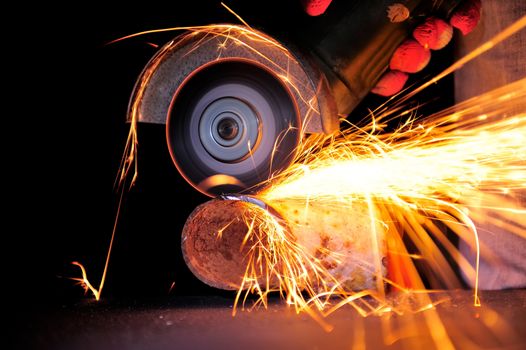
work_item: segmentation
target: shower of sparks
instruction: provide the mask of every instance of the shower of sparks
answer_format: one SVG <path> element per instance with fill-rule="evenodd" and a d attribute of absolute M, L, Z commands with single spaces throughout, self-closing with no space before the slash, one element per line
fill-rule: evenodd
<path fill-rule="evenodd" d="M 250 236 L 257 237 L 249 255 L 247 272 L 239 293 L 259 292 L 262 304 L 270 291 L 278 291 L 299 311 L 320 312 L 324 317 L 343 305 L 351 305 L 363 315 L 403 311 L 385 300 L 384 282 L 393 291 L 406 292 L 419 299 L 415 311 L 421 311 L 432 307 L 421 277 L 414 265 L 415 260 L 425 261 L 428 267 L 423 273 L 433 288 L 457 288 L 461 285 L 447 258 L 453 259 L 475 286 L 474 305 L 480 305 L 478 298 L 478 257 L 472 266 L 444 234 L 446 227 L 475 250 L 491 256 L 491 250 L 480 246 L 477 235 L 477 223 L 490 223 L 504 232 L 526 238 L 526 208 L 520 197 L 526 193 L 526 78 L 459 104 L 452 108 L 418 121 L 413 117 L 404 122 L 392 133 L 381 130 L 389 122 L 378 115 L 369 125 L 362 127 L 351 125 L 339 135 L 323 139 L 306 140 L 295 164 L 271 180 L 272 184 L 257 196 L 273 207 L 289 202 L 303 202 L 308 216 L 309 206 L 316 204 L 332 208 L 349 208 L 349 216 L 358 205 L 373 208 L 370 219 L 386 227 L 389 264 L 389 272 L 377 289 L 358 292 L 346 288 L 313 256 L 296 244 L 285 224 L 271 214 L 262 214 L 260 209 L 254 209 L 246 215 Z M 403 240 L 405 235 L 416 248 L 418 253 L 409 252 Z M 362 232 L 373 237 L 375 232 Z"/>
<path fill-rule="evenodd" d="M 500 235 L 514 234 L 526 239 L 526 77 L 516 82 L 459 104 L 451 108 L 419 121 L 413 117 L 404 122 L 393 132 L 383 131 L 389 121 L 378 115 L 366 126 L 349 125 L 348 129 L 337 136 L 322 138 L 314 136 L 302 144 L 302 149 L 292 167 L 271 180 L 271 184 L 257 196 L 276 209 L 288 203 L 303 203 L 307 219 L 317 215 L 314 206 L 332 208 L 357 219 L 356 208 L 364 207 L 369 209 L 372 231 L 359 233 L 376 239 L 375 222 L 380 222 L 386 231 L 388 276 L 378 278 L 376 289 L 354 290 L 333 274 L 313 252 L 300 244 L 292 227 L 296 224 L 258 207 L 248 206 L 244 216 L 248 229 L 244 242 L 250 242 L 245 274 L 234 304 L 244 304 L 249 294 L 258 294 L 259 298 L 252 307 L 267 305 L 267 295 L 276 291 L 298 312 L 308 312 L 327 332 L 333 328 L 324 318 L 344 306 L 350 306 L 362 316 L 398 314 L 416 323 L 415 313 L 419 313 L 434 343 L 441 349 L 456 348 L 435 307 L 446 300 L 430 297 L 437 289 L 461 287 L 460 281 L 447 260 L 454 260 L 475 286 L 473 305 L 480 306 L 477 289 L 479 251 L 491 262 L 491 249 L 480 245 L 477 235 L 478 226 L 490 225 L 497 228 Z M 409 321 L 404 332 L 385 320 L 382 334 L 386 343 L 415 336 L 418 328 Z M 445 234 L 446 228 L 473 248 L 478 254 L 475 263 L 471 264 Z M 426 269 L 417 270 L 415 260 L 426 262 Z M 500 317 L 494 311 L 484 308 L 496 321 Z M 407 248 L 407 240 L 416 248 L 416 252 Z M 422 274 L 433 289 L 426 289 Z M 376 257 L 377 266 L 381 264 L 378 251 Z M 378 274 L 380 268 L 376 267 L 370 273 Z"/>
<path fill-rule="evenodd" d="M 498 227 L 498 234 L 514 234 L 526 239 L 526 207 L 522 198 L 526 193 L 526 77 L 515 82 L 462 103 L 424 119 L 417 118 L 414 110 L 405 110 L 398 105 L 371 114 L 371 122 L 364 125 L 350 125 L 338 135 L 329 137 L 313 136 L 303 141 L 295 161 L 291 167 L 269 180 L 269 185 L 257 196 L 271 206 L 280 207 L 284 202 L 303 203 L 306 217 L 313 204 L 348 210 L 350 215 L 358 205 L 369 209 L 372 229 L 379 221 L 385 229 L 389 270 L 385 279 L 379 272 L 380 260 L 371 272 L 377 276 L 377 289 L 356 291 L 346 287 L 313 254 L 294 242 L 298 240 L 282 220 L 257 208 L 249 209 L 245 218 L 249 229 L 247 235 L 255 239 L 248 258 L 248 266 L 238 296 L 259 293 L 261 303 L 266 304 L 266 298 L 270 291 L 279 291 L 298 312 L 307 311 L 318 319 L 345 305 L 350 305 L 363 315 L 408 311 L 407 306 L 412 305 L 412 311 L 431 310 L 434 305 L 422 279 L 423 275 L 432 288 L 460 288 L 461 284 L 449 261 L 453 259 L 474 286 L 474 306 L 480 306 L 478 295 L 480 253 L 490 261 L 496 261 L 489 248 L 478 241 L 478 226 Z M 439 80 L 526 26 L 525 16 L 427 83 L 423 88 Z M 471 264 L 445 234 L 448 230 L 476 252 L 475 262 Z M 385 299 L 385 286 L 402 297 L 412 299 L 411 303 L 394 304 Z M 441 329 L 442 324 L 436 314 L 429 313 L 429 329 Z M 415 265 L 416 260 L 425 262 L 425 268 L 418 270 Z M 377 232 L 362 232 L 376 241 Z M 396 122 L 399 126 L 390 132 L 388 126 Z M 413 249 L 406 246 L 409 240 Z"/>
<path fill-rule="evenodd" d="M 525 209 L 519 198 L 526 190 L 526 80 L 524 79 L 421 120 L 399 104 L 371 115 L 371 122 L 364 125 L 350 125 L 338 135 L 329 137 L 311 136 L 303 141 L 294 164 L 284 172 L 272 177 L 270 186 L 257 195 L 270 206 L 289 201 L 303 202 L 307 212 L 311 203 L 343 208 L 359 205 L 368 208 L 373 228 L 379 222 L 387 233 L 386 237 L 389 266 L 387 278 L 378 274 L 379 261 L 374 272 L 379 276 L 376 289 L 357 291 L 346 288 L 313 256 L 298 243 L 283 220 L 259 208 L 252 208 L 245 214 L 248 230 L 244 244 L 251 244 L 244 278 L 236 298 L 236 304 L 243 303 L 251 292 L 260 296 L 256 304 L 267 306 L 267 294 L 276 291 L 299 312 L 307 312 L 329 331 L 331 327 L 323 318 L 345 305 L 352 306 L 361 316 L 424 311 L 426 321 L 435 342 L 445 348 L 453 346 L 438 315 L 432 308 L 441 301 L 432 301 L 429 294 L 434 291 L 426 288 L 414 261 L 425 261 L 427 265 L 423 272 L 432 288 L 459 287 L 458 278 L 448 262 L 448 258 L 456 261 L 466 276 L 478 286 L 478 261 L 480 252 L 491 259 L 491 249 L 480 245 L 477 235 L 477 223 L 486 222 L 507 232 L 526 238 Z M 246 37 L 281 49 L 288 58 L 294 59 L 280 44 L 248 28 L 231 25 L 168 28 L 134 34 L 115 41 L 153 33 L 181 30 L 189 30 L 188 36 L 203 33 L 205 39 L 218 36 L 225 39 L 218 48 L 218 59 L 225 45 L 237 45 L 273 61 L 245 42 Z M 131 109 L 130 129 L 118 178 L 121 200 L 125 182 L 131 187 L 137 179 L 137 123 L 139 119 L 138 97 Z M 419 91 L 454 71 L 526 26 L 525 16 L 511 26 L 433 79 L 399 101 L 405 101 Z M 473 266 L 445 236 L 445 227 L 478 252 L 476 262 Z M 76 279 L 99 300 L 108 266 L 111 249 L 111 243 L 99 289 L 90 285 L 83 265 L 75 263 L 82 270 L 82 278 Z M 294 77 L 290 77 L 287 70 L 275 63 L 276 75 L 294 90 Z M 390 289 L 398 302 L 387 301 L 384 286 Z M 387 129 L 396 120 L 400 124 L 393 133 Z M 478 289 L 474 288 L 474 304 L 479 306 Z M 409 239 L 416 248 L 409 250 L 405 243 Z M 154 63 L 145 76 L 157 69 Z M 374 237 L 376 232 L 362 232 Z"/>

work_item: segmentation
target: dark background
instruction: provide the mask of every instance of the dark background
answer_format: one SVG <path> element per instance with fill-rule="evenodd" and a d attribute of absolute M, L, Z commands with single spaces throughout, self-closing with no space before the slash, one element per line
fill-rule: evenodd
<path fill-rule="evenodd" d="M 105 4 L 87 3 L 59 9 L 47 4 L 31 9 L 32 16 L 23 18 L 32 25 L 31 35 L 23 35 L 18 44 L 30 49 L 19 58 L 26 66 L 27 78 L 20 82 L 27 94 L 20 112 L 24 151 L 14 155 L 22 170 L 17 194 L 12 203 L 16 225 L 5 234 L 12 240 L 4 247 L 16 256 L 8 260 L 6 280 L 11 287 L 7 290 L 28 305 L 35 303 L 53 305 L 75 302 L 84 299 L 83 290 L 68 277 L 80 277 L 80 271 L 70 262 L 79 260 L 86 268 L 91 282 L 98 287 L 117 209 L 118 198 L 113 187 L 128 130 L 125 120 L 128 100 L 137 77 L 155 50 L 147 42 L 161 45 L 179 33 L 149 35 L 110 45 L 105 43 L 122 36 L 148 29 L 227 22 L 238 23 L 217 1 L 194 0 L 183 5 L 178 0 L 160 4 L 150 1 L 139 6 L 125 5 L 111 7 Z M 164 127 L 157 125 L 139 125 L 139 176 L 136 185 L 126 196 L 118 226 L 103 296 L 107 300 L 122 298 L 162 298 L 177 295 L 198 295 L 225 294 L 200 283 L 187 269 L 182 259 L 180 248 L 180 233 L 187 217 L 194 208 L 208 199 L 185 183 L 172 164 L 166 145 Z M 253 26 L 278 37 L 285 35 L 294 40 L 294 32 L 301 33 L 297 27 L 309 22 L 298 1 L 256 1 L 226 0 L 227 4 Z M 422 115 L 452 104 L 452 79 L 446 79 L 417 97 L 421 102 L 434 101 L 421 110 Z M 432 62 L 424 71 L 411 77 L 409 83 L 421 81 L 446 67 L 452 60 L 451 46 L 433 54 Z M 350 118 L 359 120 L 386 99 L 369 95 Z M 176 287 L 168 292 L 173 281 Z"/>

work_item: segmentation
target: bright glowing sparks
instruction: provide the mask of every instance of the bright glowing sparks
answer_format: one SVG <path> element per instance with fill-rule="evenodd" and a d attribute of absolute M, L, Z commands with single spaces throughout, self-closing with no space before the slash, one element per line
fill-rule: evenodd
<path fill-rule="evenodd" d="M 491 216 L 495 225 L 510 233 L 526 237 L 526 227 L 523 219 L 526 209 L 518 199 L 519 192 L 526 190 L 526 78 L 514 83 L 468 101 L 418 122 L 413 117 L 404 122 L 393 132 L 383 132 L 380 125 L 388 123 L 380 116 L 364 127 L 352 125 L 339 135 L 324 139 L 306 140 L 296 162 L 287 170 L 272 180 L 272 184 L 258 196 L 270 205 L 278 207 L 285 202 L 302 201 L 306 208 L 315 204 L 330 207 L 349 208 L 349 216 L 357 205 L 376 209 L 370 213 L 372 221 L 381 221 L 388 230 L 389 275 L 373 290 L 357 292 L 345 287 L 315 257 L 300 253 L 304 248 L 294 246 L 284 233 L 288 229 L 271 215 L 261 216 L 260 230 L 250 230 L 250 234 L 263 231 L 266 241 L 258 240 L 268 257 L 255 259 L 251 256 L 243 288 L 258 292 L 263 299 L 270 290 L 259 285 L 255 272 L 263 267 L 251 266 L 256 261 L 271 267 L 271 278 L 277 278 L 280 283 L 276 289 L 285 294 L 287 301 L 302 311 L 314 306 L 324 314 L 347 304 L 354 306 L 361 314 L 380 313 L 394 308 L 383 297 L 383 281 L 393 289 L 412 293 L 426 289 L 413 264 L 413 257 L 426 262 L 429 267 L 426 277 L 431 286 L 438 288 L 459 286 L 458 279 L 446 258 L 454 259 L 466 275 L 478 286 L 478 254 L 475 266 L 471 266 L 444 234 L 445 227 L 480 252 L 476 224 Z M 401 239 L 404 235 L 412 242 L 418 253 L 410 253 Z M 423 298 L 416 311 L 430 309 L 429 299 Z M 376 302 L 372 305 L 364 301 L 363 296 L 373 297 Z M 339 303 L 330 302 L 329 296 L 341 298 Z M 475 287 L 474 305 L 480 305 Z M 278 257 L 283 260 L 280 264 L 270 262 Z M 301 292 L 306 290 L 309 297 L 305 298 Z M 375 231 L 362 234 L 376 236 Z M 288 265 L 298 265 L 294 270 Z"/>
<path fill-rule="evenodd" d="M 331 141 L 331 145 L 317 152 L 305 154 L 305 159 L 297 163 L 280 177 L 279 185 L 273 186 L 263 194 L 264 198 L 271 201 L 276 199 L 304 197 L 332 200 L 339 198 L 349 200 L 361 198 L 366 194 L 399 202 L 403 198 L 427 198 L 440 194 L 452 198 L 468 198 L 472 191 L 484 190 L 489 192 L 508 191 L 523 187 L 526 182 L 526 175 L 524 165 L 526 150 L 524 114 L 496 120 L 502 114 L 498 110 L 499 114 L 480 120 L 477 115 L 462 115 L 459 121 L 454 121 L 462 112 L 457 112 L 453 118 L 448 115 L 415 125 L 410 121 L 393 133 L 373 135 L 365 133 L 359 128 Z M 525 80 L 506 87 L 515 93 L 514 100 L 520 101 L 523 97 Z M 480 98 L 470 102 L 471 106 L 485 107 L 480 105 Z M 514 108 L 514 101 L 502 103 Z"/>
<path fill-rule="evenodd" d="M 517 198 L 526 188 L 526 78 L 517 82 L 473 99 L 422 120 L 416 119 L 414 110 L 401 107 L 400 103 L 371 115 L 371 122 L 349 126 L 340 135 L 327 137 L 312 136 L 302 141 L 297 157 L 290 168 L 269 180 L 271 185 L 257 195 L 269 205 L 278 207 L 287 202 L 303 203 L 307 220 L 310 206 L 325 205 L 329 208 L 347 209 L 361 207 L 369 214 L 371 232 L 361 232 L 372 237 L 373 247 L 379 247 L 380 234 L 375 228 L 384 228 L 389 265 L 387 277 L 381 273 L 380 249 L 373 251 L 376 260 L 369 270 L 375 277 L 376 289 L 354 290 L 333 275 L 320 259 L 302 246 L 286 220 L 257 207 L 251 207 L 244 217 L 248 228 L 244 243 L 250 245 L 245 274 L 235 302 L 244 304 L 249 294 L 256 293 L 261 298 L 254 304 L 266 306 L 268 293 L 277 292 L 298 312 L 307 312 L 327 330 L 332 328 L 323 318 L 343 306 L 351 306 L 362 316 L 423 311 L 436 343 L 445 348 L 452 346 L 444 327 L 433 308 L 439 302 L 432 302 L 428 295 L 434 291 L 426 288 L 415 262 L 425 262 L 424 275 L 431 288 L 453 288 L 461 286 L 448 260 L 455 260 L 464 273 L 478 286 L 478 261 L 480 252 L 488 252 L 477 240 L 477 223 L 485 221 L 510 233 L 526 238 L 525 207 Z M 211 37 L 221 37 L 217 58 L 228 44 L 238 45 L 254 53 L 274 66 L 277 75 L 294 91 L 300 91 L 295 84 L 301 84 L 287 70 L 253 47 L 246 44 L 245 38 L 267 45 L 274 45 L 288 55 L 288 51 L 278 43 L 247 28 L 230 25 L 160 29 L 136 34 L 121 39 L 165 31 L 190 30 L 188 35 L 171 44 L 176 45 L 187 37 L 198 34 L 205 34 L 194 46 Z M 136 96 L 130 110 L 131 122 L 118 180 L 120 190 L 131 173 L 130 187 L 135 183 L 137 175 L 137 128 L 140 96 Z M 493 39 L 399 101 L 404 101 L 526 26 L 526 16 Z M 477 252 L 477 261 L 472 265 L 447 238 L 446 231 L 454 233 Z M 78 263 L 83 277 L 76 279 L 99 300 L 103 286 L 111 250 L 111 243 L 102 279 L 98 290 L 89 283 L 84 267 Z M 336 262 L 345 260 L 336 252 L 323 251 Z M 386 286 L 393 292 L 396 302 L 389 302 L 385 296 Z M 478 290 L 475 286 L 474 304 L 479 305 Z M 158 67 L 153 63 L 145 77 Z M 399 125 L 392 131 L 387 127 L 395 122 Z M 405 244 L 411 241 L 412 249 Z"/>
<path fill-rule="evenodd" d="M 461 284 L 447 259 L 454 260 L 474 285 L 474 305 L 479 307 L 478 290 L 478 270 L 481 251 L 491 256 L 491 251 L 479 244 L 476 224 L 487 222 L 510 233 L 526 238 L 525 208 L 518 198 L 526 189 L 526 78 L 494 91 L 462 103 L 423 120 L 417 120 L 413 110 L 405 110 L 398 104 L 375 115 L 371 113 L 372 121 L 364 125 L 351 125 L 339 135 L 326 138 L 314 136 L 304 141 L 293 166 L 269 181 L 270 185 L 258 196 L 271 206 L 279 206 L 286 202 L 304 202 L 305 212 L 314 204 L 349 209 L 361 205 L 370 209 L 371 222 L 380 221 L 387 229 L 389 274 L 381 281 L 392 288 L 418 298 L 416 312 L 432 308 L 423 280 L 412 260 L 422 260 L 427 264 L 423 272 L 431 288 L 458 288 Z M 281 249 L 293 243 L 283 239 L 283 231 L 289 231 L 286 224 L 279 223 L 272 215 L 260 216 L 259 230 L 254 229 L 255 212 L 249 219 L 251 223 L 249 234 L 258 235 L 264 232 L 265 240 L 256 240 L 268 257 L 253 260 L 250 255 L 246 276 L 240 291 L 258 292 L 263 303 L 269 291 L 276 290 L 285 295 L 287 303 L 313 314 L 312 305 L 324 316 L 344 305 L 352 305 L 361 315 L 404 312 L 384 299 L 384 284 L 378 281 L 376 290 L 356 291 L 346 287 L 315 257 L 305 253 L 305 247 Z M 488 50 L 526 25 L 526 16 L 409 95 L 413 95 Z M 446 235 L 447 230 L 456 235 L 476 251 L 475 265 L 470 264 Z M 276 278 L 280 283 L 272 288 L 261 286 L 255 272 L 263 270 L 262 263 L 271 266 L 270 278 Z M 437 314 L 429 314 L 428 325 L 443 330 Z M 393 131 L 386 131 L 395 121 L 399 126 Z M 276 255 L 285 261 L 281 264 L 275 264 Z M 362 232 L 375 238 L 377 232 Z M 410 241 L 413 247 L 410 252 L 405 241 Z M 300 266 L 296 269 L 287 268 L 290 264 Z M 438 339 L 441 344 L 450 342 L 446 339 Z M 439 338 L 448 336 L 444 330 Z M 298 237 L 288 237 L 297 242 Z"/>

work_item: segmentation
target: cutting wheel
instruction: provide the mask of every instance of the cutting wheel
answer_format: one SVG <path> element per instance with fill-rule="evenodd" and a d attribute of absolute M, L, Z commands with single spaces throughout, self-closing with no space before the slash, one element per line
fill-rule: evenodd
<path fill-rule="evenodd" d="M 254 192 L 274 174 L 286 168 L 291 162 L 298 144 L 300 135 L 300 119 L 298 109 L 288 88 L 267 68 L 253 61 L 234 59 L 225 59 L 212 62 L 195 71 L 185 79 L 174 96 L 169 110 L 167 122 L 167 137 L 170 154 L 179 171 L 196 189 L 210 196 L 214 196 L 227 192 Z"/>

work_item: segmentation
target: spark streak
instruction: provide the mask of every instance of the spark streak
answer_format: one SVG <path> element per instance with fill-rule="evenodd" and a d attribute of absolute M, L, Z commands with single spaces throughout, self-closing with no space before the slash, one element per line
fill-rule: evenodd
<path fill-rule="evenodd" d="M 453 288 L 461 286 L 447 259 L 454 259 L 461 269 L 474 283 L 474 306 L 480 306 L 478 295 L 478 271 L 481 251 L 491 257 L 491 252 L 478 241 L 477 223 L 490 220 L 494 226 L 526 239 L 525 205 L 520 198 L 526 191 L 526 78 L 516 82 L 469 100 L 420 121 L 414 115 L 402 120 L 409 112 L 400 107 L 386 108 L 378 115 L 371 114 L 372 121 L 365 125 L 351 125 L 339 135 L 324 138 L 317 136 L 304 140 L 295 162 L 290 168 L 270 180 L 270 185 L 257 196 L 271 206 L 278 206 L 284 202 L 304 202 L 305 213 L 313 203 L 352 210 L 357 204 L 376 209 L 371 215 L 371 221 L 379 220 L 388 228 L 387 242 L 390 259 L 389 276 L 383 280 L 391 289 L 406 292 L 425 290 L 421 277 L 414 267 L 413 256 L 428 263 L 423 273 L 431 286 Z M 341 286 L 315 258 L 297 254 L 281 257 L 285 259 L 296 259 L 296 264 L 312 264 L 308 268 L 304 266 L 301 273 L 284 269 L 274 263 L 271 246 L 281 240 L 276 233 L 271 221 L 261 223 L 261 229 L 267 236 L 265 246 L 269 255 L 265 260 L 280 281 L 303 281 L 298 284 L 282 283 L 278 288 L 297 309 L 308 309 L 311 304 L 325 315 L 346 304 L 353 306 L 363 315 L 397 310 L 383 297 L 384 289 L 379 283 L 376 291 L 357 292 Z M 403 101 L 477 57 L 526 26 L 525 16 L 474 51 L 405 97 Z M 448 229 L 476 251 L 476 260 L 473 267 L 444 234 Z M 244 289 L 255 291 L 259 290 L 258 279 L 246 271 Z M 363 301 L 364 296 L 372 297 L 380 306 L 358 306 L 355 301 Z M 396 119 L 400 126 L 393 132 L 384 131 L 385 127 Z M 303 270 L 315 271 L 313 279 L 305 281 Z M 411 241 L 418 253 L 409 252 L 404 240 Z M 339 297 L 342 301 L 331 306 L 327 296 Z M 420 311 L 431 305 L 424 297 Z M 307 290 L 310 299 L 306 300 L 300 290 Z M 265 299 L 269 289 L 259 295 Z"/>
<path fill-rule="evenodd" d="M 443 231 L 447 228 L 480 252 L 477 231 L 477 220 L 486 216 L 495 217 L 494 223 L 512 233 L 526 238 L 525 205 L 519 201 L 519 196 L 526 191 L 526 78 L 470 100 L 418 122 L 413 117 L 404 122 L 393 132 L 384 132 L 379 127 L 382 116 L 363 127 L 352 125 L 338 136 L 312 141 L 306 140 L 296 162 L 288 169 L 273 179 L 272 184 L 257 196 L 273 207 L 285 202 L 303 202 L 306 208 L 315 204 L 352 210 L 358 205 L 376 208 L 370 215 L 372 221 L 380 220 L 387 228 L 390 257 L 390 275 L 383 281 L 394 289 L 407 292 L 425 289 L 418 273 L 410 273 L 414 254 L 408 252 L 401 238 L 405 235 L 416 246 L 418 259 L 425 260 L 429 268 L 427 278 L 430 284 L 437 287 L 455 287 L 457 279 L 447 261 L 447 256 L 456 260 L 464 273 L 474 280 L 474 305 L 480 305 L 478 298 L 478 254 L 475 266 L 471 266 L 446 237 Z M 382 284 L 378 285 L 377 290 L 359 294 L 338 284 L 330 273 L 311 256 L 301 256 L 297 249 L 285 249 L 280 245 L 291 244 L 287 240 L 283 241 L 283 227 L 270 216 L 261 223 L 261 231 L 265 232 L 266 261 L 282 284 L 278 290 L 286 292 L 287 300 L 303 310 L 312 304 L 322 311 L 329 305 L 327 295 L 340 297 L 342 301 L 337 307 L 352 303 L 366 295 L 375 297 L 380 302 L 384 302 Z M 272 261 L 278 253 L 281 259 L 292 259 L 285 264 L 304 264 L 297 270 L 284 269 Z M 247 272 L 245 289 L 257 290 L 258 278 Z M 382 307 L 371 307 L 363 314 L 393 307 L 386 302 Z M 315 271 L 312 281 L 305 280 L 304 271 Z M 304 300 L 299 289 L 308 291 L 311 300 Z M 429 304 L 426 300 L 420 310 L 427 309 Z M 362 232 L 373 236 L 375 232 Z"/>
<path fill-rule="evenodd" d="M 244 303 L 251 292 L 260 296 L 255 305 L 267 306 L 268 293 L 277 292 L 298 312 L 307 312 L 327 330 L 332 329 L 324 318 L 343 306 L 350 306 L 363 316 L 408 312 L 408 300 L 417 301 L 411 312 L 425 312 L 425 318 L 436 343 L 446 348 L 452 346 L 444 327 L 434 310 L 429 295 L 434 289 L 459 287 L 458 280 L 447 259 L 454 259 L 466 275 L 478 285 L 478 254 L 491 254 L 489 250 L 479 244 L 476 224 L 484 219 L 512 234 L 526 238 L 525 207 L 519 198 L 526 192 L 526 78 L 516 82 L 460 104 L 422 120 L 416 118 L 413 111 L 405 109 L 399 104 L 371 115 L 371 122 L 364 124 L 351 124 L 337 136 L 312 136 L 302 141 L 296 160 L 290 168 L 270 179 L 270 185 L 257 196 L 272 207 L 291 201 L 304 203 L 306 218 L 312 205 L 325 205 L 330 208 L 347 209 L 358 206 L 367 208 L 372 229 L 379 223 L 385 228 L 389 266 L 387 278 L 379 274 L 379 260 L 373 268 L 376 277 L 376 289 L 354 290 L 346 286 L 301 245 L 290 231 L 285 221 L 260 208 L 254 208 L 246 213 L 247 231 L 244 243 L 252 242 L 247 260 L 246 272 L 235 301 L 234 314 L 239 303 Z M 224 45 L 231 44 L 247 47 L 242 37 L 259 35 L 249 29 L 230 25 L 160 29 L 136 34 L 118 40 L 156 32 L 186 29 L 193 33 L 205 33 L 204 40 L 210 35 L 224 38 Z M 460 67 L 526 26 L 525 16 L 493 39 L 402 99 L 402 102 Z M 139 118 L 137 106 L 132 106 L 130 131 L 122 162 L 119 183 L 133 173 L 131 184 L 135 182 L 137 174 L 137 123 Z M 445 235 L 447 229 L 477 250 L 477 261 L 473 267 Z M 79 263 L 83 277 L 79 281 L 99 299 L 104 282 L 105 271 L 98 291 L 88 282 L 84 268 Z M 276 74 L 287 83 L 294 79 L 285 68 L 275 64 Z M 415 262 L 425 262 L 423 273 L 432 289 L 426 288 Z M 388 286 L 395 298 L 406 302 L 394 303 L 387 300 L 384 285 Z M 386 131 L 386 125 L 396 120 L 400 124 L 394 131 Z M 264 37 L 257 37 L 267 45 L 280 45 Z M 481 305 L 475 286 L 474 305 Z M 362 232 L 374 241 L 376 232 Z M 410 241 L 415 249 L 408 248 L 405 241 Z M 219 58 L 223 47 L 218 47 Z M 334 254 L 335 261 L 342 257 Z"/>

